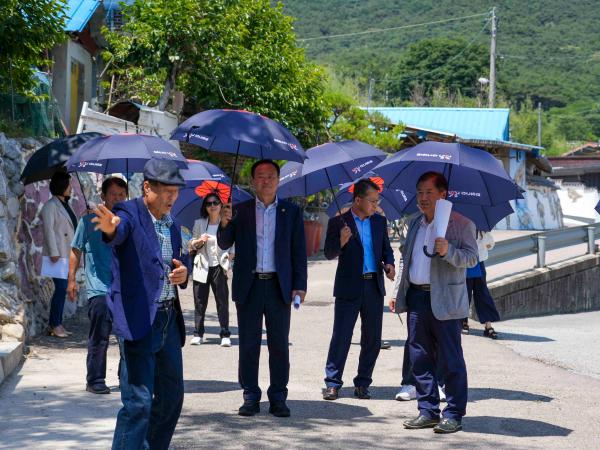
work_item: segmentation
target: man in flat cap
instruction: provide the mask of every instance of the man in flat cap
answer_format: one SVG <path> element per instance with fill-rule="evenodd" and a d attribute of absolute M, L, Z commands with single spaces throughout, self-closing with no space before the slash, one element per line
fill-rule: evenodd
<path fill-rule="evenodd" d="M 122 360 L 120 375 L 121 396 L 124 407 L 118 413 L 112 449 L 168 449 L 182 408 L 184 392 L 181 348 L 185 340 L 185 327 L 176 286 L 183 288 L 187 285 L 187 270 L 182 249 L 180 226 L 174 222 L 169 213 L 178 196 L 179 188 L 185 183 L 175 163 L 167 160 L 151 159 L 144 167 L 143 197 L 116 204 L 112 212 L 102 205 L 93 211 L 97 217 L 92 220 L 103 234 L 103 240 L 111 246 L 113 254 L 112 267 L 113 282 L 108 294 L 108 302 L 113 314 L 113 329 L 119 340 Z"/>

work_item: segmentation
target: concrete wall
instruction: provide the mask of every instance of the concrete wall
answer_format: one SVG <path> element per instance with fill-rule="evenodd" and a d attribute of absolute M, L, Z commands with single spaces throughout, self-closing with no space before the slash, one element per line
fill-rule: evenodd
<path fill-rule="evenodd" d="M 93 94 L 93 85 L 94 67 L 91 56 L 83 46 L 71 40 L 69 40 L 59 46 L 55 47 L 52 51 L 52 56 L 54 62 L 52 72 L 52 88 L 53 94 L 59 105 L 64 123 L 71 133 L 75 133 L 75 129 L 71 129 L 71 62 L 75 60 L 83 65 L 84 73 L 83 72 L 84 84 L 83 100 L 89 102 Z"/>
<path fill-rule="evenodd" d="M 600 309 L 600 289 L 598 289 L 598 280 L 600 280 L 600 254 L 578 257 L 540 269 L 535 269 L 528 272 L 507 277 L 493 282 L 488 285 L 502 319 L 577 312 Z"/>

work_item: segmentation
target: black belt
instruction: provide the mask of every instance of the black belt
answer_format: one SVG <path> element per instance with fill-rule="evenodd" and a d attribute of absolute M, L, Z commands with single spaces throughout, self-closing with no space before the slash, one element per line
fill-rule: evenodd
<path fill-rule="evenodd" d="M 255 272 L 255 277 L 259 279 L 260 280 L 268 280 L 272 279 L 276 277 L 276 272 L 271 272 L 265 273 Z"/>
<path fill-rule="evenodd" d="M 368 280 L 375 279 L 377 275 L 376 273 L 372 272 L 368 273 L 363 273 L 362 277 L 363 277 L 364 280 Z"/>
<path fill-rule="evenodd" d="M 430 284 L 423 284 L 421 285 L 410 283 L 410 287 L 417 290 L 428 292 L 430 292 L 431 289 Z"/>
<path fill-rule="evenodd" d="M 174 299 L 170 299 L 160 302 L 158 302 L 158 309 L 168 310 L 172 308 L 174 304 Z"/>

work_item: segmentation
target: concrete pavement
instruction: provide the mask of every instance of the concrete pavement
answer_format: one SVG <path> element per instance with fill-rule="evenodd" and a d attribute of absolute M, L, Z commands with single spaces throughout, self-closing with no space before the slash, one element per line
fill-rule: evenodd
<path fill-rule="evenodd" d="M 237 334 L 234 307 L 231 316 L 234 348 L 218 347 L 218 324 L 213 300 L 209 305 L 207 345 L 184 348 L 185 404 L 172 446 L 177 449 L 202 448 L 493 448 L 507 449 L 522 448 L 590 449 L 599 447 L 600 427 L 596 406 L 600 403 L 600 380 L 556 366 L 537 360 L 537 350 L 532 350 L 529 357 L 519 354 L 520 346 L 528 342 L 560 342 L 565 335 L 552 334 L 554 328 L 562 327 L 568 331 L 571 316 L 561 316 L 549 327 L 531 327 L 525 323 L 498 324 L 497 329 L 507 340 L 496 342 L 483 338 L 475 323 L 473 334 L 463 339 L 470 384 L 468 415 L 464 420 L 464 432 L 446 436 L 435 435 L 429 430 L 408 431 L 401 428 L 402 421 L 417 414 L 415 402 L 396 402 L 394 398 L 400 379 L 402 352 L 406 331 L 396 315 L 386 312 L 384 319 L 384 338 L 392 343 L 392 348 L 381 352 L 374 375 L 373 399 L 368 401 L 353 399 L 351 386 L 342 390 L 342 398 L 334 403 L 321 400 L 325 360 L 332 326 L 333 308 L 331 293 L 335 261 L 310 261 L 308 302 L 292 314 L 291 347 L 291 372 L 289 399 L 292 417 L 280 420 L 267 414 L 268 402 L 262 401 L 260 416 L 244 419 L 235 414 L 242 400 L 237 381 Z M 10 377 L 0 389 L 0 448 L 73 449 L 109 448 L 119 403 L 118 393 L 102 396 L 85 393 L 85 314 L 65 325 L 78 332 L 66 342 L 44 337 L 32 343 L 30 353 L 22 368 Z M 350 384 L 356 369 L 359 350 L 359 328 L 358 324 L 346 369 L 345 381 Z M 117 385 L 117 346 L 110 348 L 108 385 Z M 268 385 L 268 353 L 263 341 L 260 379 L 264 391 Z M 183 296 L 187 325 L 191 330 L 193 309 L 190 289 Z M 585 331 L 598 339 L 597 316 L 591 327 L 584 317 Z M 594 342 L 589 339 L 571 347 L 574 356 Z"/>

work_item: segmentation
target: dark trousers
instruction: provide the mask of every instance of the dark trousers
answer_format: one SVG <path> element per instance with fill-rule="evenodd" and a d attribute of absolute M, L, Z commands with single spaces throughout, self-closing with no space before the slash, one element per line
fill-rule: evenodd
<path fill-rule="evenodd" d="M 343 384 L 342 377 L 350 346 L 354 328 L 359 314 L 361 318 L 361 349 L 359 357 L 358 372 L 354 380 L 354 386 L 361 387 L 368 387 L 372 382 L 372 375 L 381 346 L 383 307 L 384 300 L 380 293 L 376 279 L 363 281 L 363 291 L 360 296 L 351 299 L 343 298 L 336 298 L 334 308 L 334 323 L 325 370 L 326 374 L 325 382 L 327 387 L 341 388 Z"/>
<path fill-rule="evenodd" d="M 51 299 L 49 318 L 49 326 L 52 328 L 62 325 L 62 321 L 67 289 L 67 280 L 58 278 L 52 278 L 55 288 L 53 295 Z"/>
<path fill-rule="evenodd" d="M 497 310 L 492 296 L 491 295 L 487 286 L 486 273 L 485 267 L 483 262 L 480 262 L 482 277 L 474 278 L 467 278 L 467 288 L 470 304 L 472 299 L 473 299 L 477 315 L 480 323 L 492 322 L 496 322 L 500 320 L 500 316 Z"/>
<path fill-rule="evenodd" d="M 468 393 L 467 373 L 461 345 L 461 320 L 439 320 L 434 317 L 431 308 L 430 293 L 410 288 L 407 294 L 409 330 L 409 343 L 410 359 L 416 383 L 418 406 L 420 414 L 432 418 L 440 415 L 439 403 L 438 382 L 436 376 L 436 362 L 435 353 L 437 348 L 445 380 L 445 390 L 447 401 L 447 405 L 443 412 L 444 417 L 460 420 L 465 415 Z"/>
<path fill-rule="evenodd" d="M 87 370 L 87 385 L 105 385 L 106 372 L 107 352 L 110 334 L 112 327 L 112 316 L 107 304 L 106 295 L 91 297 L 88 302 L 88 317 L 90 321 L 90 327 L 88 337 Z"/>
<path fill-rule="evenodd" d="M 403 362 L 402 371 L 402 380 L 401 385 L 416 385 L 416 381 L 412 370 L 412 366 L 410 362 L 410 358 L 409 341 L 407 337 L 404 346 Z M 444 386 L 444 375 L 442 369 L 442 363 L 440 353 L 436 351 L 436 357 L 435 355 L 436 364 L 436 368 L 435 372 L 437 381 L 439 386 Z M 408 329 L 408 322 L 407 327 Z"/>
<path fill-rule="evenodd" d="M 175 315 L 178 313 L 172 308 L 166 309 L 160 308 L 157 312 L 151 331 L 143 338 L 135 341 L 120 340 L 121 357 L 120 372 L 120 384 L 123 406 L 118 413 L 112 448 L 113 450 L 122 449 L 132 450 L 147 449 L 167 450 L 177 423 L 182 408 L 184 392 L 182 358 L 180 335 Z"/>
<path fill-rule="evenodd" d="M 218 317 L 220 325 L 220 337 L 230 337 L 229 324 L 229 292 L 226 273 L 221 266 L 209 267 L 207 282 L 205 283 L 194 281 L 193 286 L 195 310 L 195 334 L 198 336 L 203 336 L 205 332 L 205 316 L 208 303 L 209 291 L 211 287 L 215 297 Z"/>
<path fill-rule="evenodd" d="M 269 357 L 270 385 L 267 392 L 270 402 L 286 401 L 288 391 L 287 386 L 289 379 L 289 350 L 290 304 L 283 301 L 279 284 L 276 277 L 269 280 L 263 280 L 255 279 L 248 296 L 243 303 L 236 303 L 238 323 L 239 347 L 239 382 L 243 390 L 244 400 L 253 401 L 260 401 L 261 395 L 261 390 L 258 383 L 259 363 L 262 336 L 263 316 L 265 320 Z"/>

